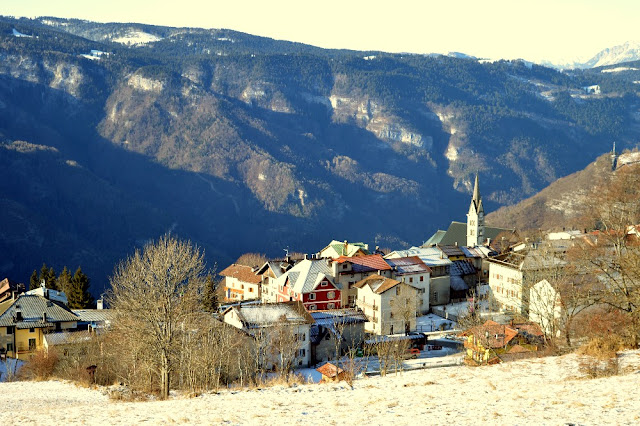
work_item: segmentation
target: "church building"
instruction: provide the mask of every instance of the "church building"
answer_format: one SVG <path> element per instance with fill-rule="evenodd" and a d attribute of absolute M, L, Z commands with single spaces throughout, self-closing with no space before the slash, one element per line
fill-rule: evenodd
<path fill-rule="evenodd" d="M 485 226 L 484 209 L 479 188 L 479 179 L 476 173 L 473 193 L 467 216 L 467 223 L 452 221 L 447 230 L 438 230 L 423 244 L 423 248 L 435 245 L 452 245 L 472 247 L 480 246 L 492 241 L 502 232 L 514 232 L 510 229 L 491 227 Z"/>

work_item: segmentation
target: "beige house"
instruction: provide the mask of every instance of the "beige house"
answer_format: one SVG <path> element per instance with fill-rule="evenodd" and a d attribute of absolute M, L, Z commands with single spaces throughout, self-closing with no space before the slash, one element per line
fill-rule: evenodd
<path fill-rule="evenodd" d="M 418 289 L 411 285 L 400 281 L 378 275 L 372 275 L 355 284 L 357 291 L 356 305 L 363 311 L 368 320 L 365 324 L 365 332 L 373 334 L 385 335 L 410 332 L 415 330 L 419 296 Z"/>
<path fill-rule="evenodd" d="M 49 289 L 43 289 L 43 296 L 36 294 L 24 294 L 18 297 L 6 310 L 0 317 L 0 348 L 4 350 L 7 356 L 25 360 L 32 356 L 36 351 L 45 348 L 45 341 L 44 337 L 46 333 L 65 331 L 76 329 L 79 317 L 75 314 L 64 304 L 57 300 L 48 297 Z"/>
<path fill-rule="evenodd" d="M 392 278 L 410 284 L 418 289 L 418 311 L 423 314 L 429 313 L 430 304 L 430 287 L 431 269 L 416 256 L 400 258 L 387 259 L 387 263 L 392 267 Z"/>
<path fill-rule="evenodd" d="M 431 247 L 413 247 L 409 249 L 394 251 L 385 256 L 385 259 L 393 259 L 416 256 L 426 265 L 430 268 L 429 295 L 429 306 L 446 305 L 450 300 L 450 269 L 452 262 L 438 246 Z"/>
<path fill-rule="evenodd" d="M 276 280 L 294 266 L 294 262 L 289 258 L 281 260 L 268 261 L 255 272 L 261 279 L 261 299 L 263 303 L 274 303 L 278 301 L 278 286 Z"/>
<path fill-rule="evenodd" d="M 261 298 L 262 277 L 255 274 L 256 270 L 248 266 L 236 264 L 233 264 L 220 272 L 221 276 L 225 277 L 225 299 L 228 301 L 234 301 L 253 300 Z"/>
<path fill-rule="evenodd" d="M 342 287 L 341 297 L 342 297 L 342 307 L 354 307 L 357 294 L 357 290 L 354 286 L 355 284 L 368 276 L 375 274 L 387 277 L 392 277 L 392 268 L 379 253 L 371 255 L 365 255 L 350 257 L 342 256 L 332 261 L 331 265 L 333 272 L 333 276 Z"/>

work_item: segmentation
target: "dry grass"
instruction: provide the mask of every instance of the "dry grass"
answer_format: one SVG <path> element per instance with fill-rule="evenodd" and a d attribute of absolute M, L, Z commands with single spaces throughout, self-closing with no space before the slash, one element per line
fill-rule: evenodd
<path fill-rule="evenodd" d="M 617 353 L 626 347 L 622 338 L 616 335 L 610 335 L 606 337 L 597 337 L 592 339 L 586 344 L 579 348 L 578 353 L 583 355 L 587 355 L 595 358 L 599 360 L 603 360 L 615 358 Z"/>

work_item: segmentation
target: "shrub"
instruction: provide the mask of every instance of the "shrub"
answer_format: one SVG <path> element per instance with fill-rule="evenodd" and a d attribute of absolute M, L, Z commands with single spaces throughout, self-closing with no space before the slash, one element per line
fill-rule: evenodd
<path fill-rule="evenodd" d="M 47 351 L 42 349 L 35 352 L 35 353 L 24 365 L 19 371 L 19 376 L 21 379 L 32 380 L 46 380 L 50 378 L 58 362 L 58 356 L 54 349 L 50 349 Z"/>

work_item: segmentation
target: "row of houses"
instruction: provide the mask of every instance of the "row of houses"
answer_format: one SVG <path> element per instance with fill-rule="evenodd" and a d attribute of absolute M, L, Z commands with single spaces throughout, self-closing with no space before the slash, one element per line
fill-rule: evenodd
<path fill-rule="evenodd" d="M 26 360 L 38 350 L 47 350 L 53 346 L 63 347 L 89 337 L 91 333 L 95 333 L 108 326 L 111 319 L 110 311 L 101 309 L 87 309 L 73 310 L 68 307 L 68 303 L 65 293 L 45 288 L 44 284 L 39 288 L 24 292 L 24 284 L 19 287 L 0 303 L 0 356 Z"/>

